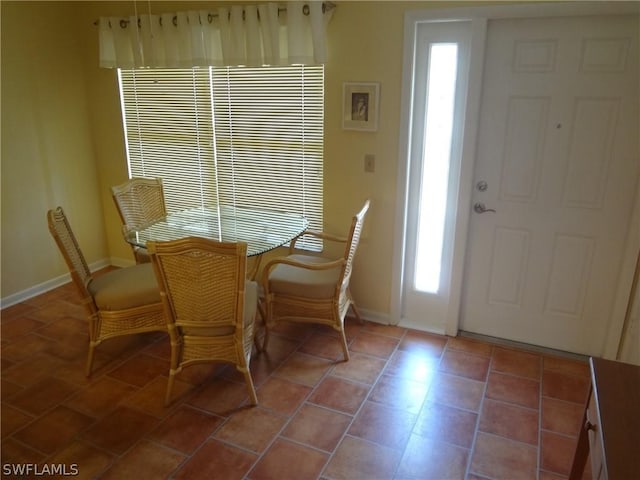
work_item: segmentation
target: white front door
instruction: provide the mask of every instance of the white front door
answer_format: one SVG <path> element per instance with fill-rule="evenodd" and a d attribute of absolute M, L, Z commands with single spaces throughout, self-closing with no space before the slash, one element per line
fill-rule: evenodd
<path fill-rule="evenodd" d="M 639 133 L 638 16 L 623 16 L 493 20 L 489 21 L 480 116 L 472 209 L 460 323 L 461 330 L 585 354 L 601 355 L 614 302 L 640 168 Z"/>

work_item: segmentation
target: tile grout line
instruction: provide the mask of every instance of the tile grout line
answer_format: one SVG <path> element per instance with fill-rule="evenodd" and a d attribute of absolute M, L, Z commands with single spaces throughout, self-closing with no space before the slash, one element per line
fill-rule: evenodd
<path fill-rule="evenodd" d="M 543 355 L 540 355 L 539 362 L 539 382 L 538 405 L 538 430 L 537 459 L 536 479 L 539 479 L 542 466 L 542 436 L 543 414 L 543 392 L 544 370 L 544 359 Z"/>
<path fill-rule="evenodd" d="M 283 433 L 303 407 L 309 400 L 319 386 L 331 373 L 334 370 L 335 366 L 345 362 L 334 358 L 331 366 L 320 378 L 314 386 L 306 385 L 312 388 L 300 402 L 300 404 L 288 415 L 286 420 L 280 430 L 274 436 L 265 448 L 263 452 L 259 453 L 257 458 L 243 477 L 246 480 L 251 480 L 251 474 L 255 469 L 264 456 L 275 443 L 280 438 L 317 451 L 324 453 L 324 451 L 314 448 L 313 446 L 301 443 L 283 436 Z M 295 340 L 298 344 L 296 348 L 279 363 L 281 364 L 271 372 L 270 376 L 276 373 L 279 368 L 296 353 L 300 353 L 306 355 L 314 357 L 325 358 L 303 352 L 299 352 L 300 348 L 312 337 L 313 333 L 300 340 Z M 319 479 L 328 465 L 333 455 L 334 454 L 330 453 L 318 476 Z M 288 381 L 292 380 L 275 376 L 278 378 L 282 378 Z M 353 338 L 348 344 L 348 346 L 353 342 Z M 353 421 L 353 418 L 349 424 L 349 427 Z M 339 440 L 335 448 L 340 444 Z M 313 331 L 317 331 L 316 327 Z M 339 412 L 344 414 L 346 412 Z M 339 337 L 335 339 L 339 340 Z"/>
<path fill-rule="evenodd" d="M 262 452 L 257 453 L 257 457 L 242 478 L 246 480 L 250 480 L 250 476 L 265 455 L 281 436 L 282 434 L 310 397 L 327 374 L 331 367 L 323 375 L 316 385 L 312 386 L 310 390 L 300 403 L 290 414 L 286 416 L 286 420 L 282 426 L 265 447 Z M 295 339 L 285 336 L 281 337 L 294 341 L 298 344 L 278 365 L 269 375 L 269 377 L 276 374 L 277 370 L 297 353 L 304 353 L 299 351 L 305 342 L 309 340 L 317 328 L 313 328 L 312 333 L 307 335 L 302 339 Z M 256 389 L 256 395 L 258 395 L 258 390 L 269 380 L 265 380 L 264 384 Z M 291 382 L 292 380 L 276 376 L 273 378 L 280 378 Z M 278 334 L 272 331 L 270 335 Z M 263 355 L 264 351 L 257 353 Z M 258 409 L 261 406 L 257 405 Z"/>
<path fill-rule="evenodd" d="M 122 378 L 109 375 L 116 370 L 139 355 L 147 355 L 153 358 L 163 360 L 162 350 L 151 350 L 154 346 L 163 341 L 161 337 L 156 338 L 150 343 L 143 343 L 144 347 L 140 350 L 130 348 L 129 344 L 124 344 L 124 355 L 111 355 L 115 350 L 109 349 L 92 375 L 92 380 L 83 382 L 75 373 L 69 371 L 69 365 L 79 364 L 68 355 L 63 356 L 49 354 L 61 361 L 64 369 L 59 371 L 54 368 L 51 372 L 37 376 L 34 369 L 40 364 L 30 361 L 26 358 L 15 362 L 8 362 L 7 369 L 11 369 L 24 363 L 25 368 L 19 370 L 29 385 L 16 384 L 16 389 L 12 389 L 10 395 L 3 399 L 3 405 L 7 405 L 26 415 L 33 418 L 22 424 L 2 440 L 12 439 L 17 448 L 23 447 L 43 457 L 43 462 L 56 458 L 76 442 L 84 443 L 89 449 L 94 449 L 101 454 L 101 461 L 100 465 L 104 464 L 100 471 L 95 473 L 98 476 L 115 472 L 117 468 L 122 468 L 126 462 L 131 467 L 131 459 L 126 457 L 134 450 L 144 443 L 149 443 L 167 452 L 172 452 L 184 458 L 175 458 L 179 461 L 168 474 L 168 478 L 176 478 L 184 468 L 203 448 L 209 441 L 217 441 L 247 454 L 256 455 L 256 459 L 247 469 L 244 474 L 245 479 L 253 478 L 251 474 L 259 462 L 264 459 L 267 453 L 277 440 L 282 440 L 327 455 L 326 461 L 318 466 L 320 472 L 317 477 L 329 480 L 328 476 L 323 476 L 331 463 L 340 453 L 339 448 L 346 438 L 358 439 L 373 447 L 381 447 L 397 452 L 399 459 L 393 467 L 393 473 L 396 478 L 401 469 L 410 440 L 415 433 L 418 420 L 425 410 L 430 393 L 434 393 L 434 375 L 454 376 L 473 380 L 473 377 L 464 377 L 462 373 L 439 371 L 446 360 L 447 352 L 458 352 L 470 355 L 482 355 L 475 351 L 468 351 L 457 347 L 452 337 L 445 337 L 438 357 L 433 356 L 434 361 L 430 363 L 430 369 L 434 369 L 434 374 L 429 378 L 427 387 L 424 391 L 421 402 L 415 411 L 413 424 L 407 429 L 408 435 L 407 441 L 396 450 L 396 446 L 388 446 L 375 440 L 348 433 L 356 420 L 362 413 L 366 403 L 372 403 L 393 409 L 403 410 L 410 413 L 414 411 L 413 406 L 409 411 L 395 405 L 394 397 L 379 397 L 380 391 L 375 389 L 388 385 L 382 379 L 390 376 L 403 380 L 420 382 L 404 375 L 409 374 L 414 370 L 408 370 L 410 365 L 401 366 L 396 364 L 391 370 L 391 363 L 396 355 L 400 354 L 403 341 L 411 336 L 414 330 L 403 328 L 399 334 L 392 330 L 379 330 L 368 326 L 369 322 L 360 327 L 351 338 L 349 345 L 352 346 L 362 334 L 393 338 L 396 343 L 388 356 L 380 357 L 366 353 L 368 350 L 352 353 L 381 360 L 381 363 L 367 364 L 376 367 L 366 371 L 373 371 L 380 367 L 376 375 L 358 376 L 358 379 L 342 376 L 336 373 L 337 366 L 344 363 L 316 353 L 316 348 L 308 351 L 312 353 L 301 352 L 302 347 L 319 331 L 313 330 L 311 335 L 295 337 L 282 337 L 291 341 L 291 345 L 284 345 L 280 353 L 286 353 L 273 371 L 270 366 L 259 387 L 262 388 L 271 378 L 287 378 L 274 375 L 277 370 L 297 353 L 321 359 L 328 360 L 328 367 L 319 377 L 314 386 L 306 385 L 309 390 L 306 394 L 296 397 L 300 399 L 298 405 L 290 411 L 283 412 L 259 405 L 258 408 L 284 419 L 283 425 L 260 452 L 256 452 L 247 447 L 222 439 L 214 438 L 217 432 L 226 425 L 233 416 L 233 412 L 248 407 L 246 395 L 230 414 L 222 416 L 211 410 L 186 403 L 193 399 L 195 395 L 204 390 L 211 379 L 215 377 L 234 384 L 244 384 L 234 376 L 228 377 L 230 370 L 212 372 L 204 381 L 190 384 L 189 388 L 190 392 L 175 402 L 171 411 L 159 416 L 152 412 L 158 412 L 156 406 L 148 404 L 149 391 L 144 385 L 140 386 L 132 384 Z M 337 438 L 334 449 L 330 453 L 303 440 L 298 441 L 293 438 L 284 437 L 284 433 L 305 406 L 308 405 L 347 416 L 349 419 L 343 432 L 331 438 Z M 154 419 L 154 426 L 141 435 L 132 437 L 133 443 L 119 453 L 109 449 L 109 443 L 103 443 L 108 447 L 102 447 L 93 443 L 88 437 L 83 439 L 83 435 L 119 407 L 128 408 L 135 412 L 149 416 Z M 25 441 L 18 440 L 14 435 L 33 424 L 49 412 L 59 407 L 64 407 L 94 420 L 85 428 L 78 430 L 68 442 L 64 443 L 57 442 L 37 443 L 49 450 L 55 443 L 56 449 L 49 455 L 27 443 L 29 437 L 23 436 Z M 198 438 L 203 440 L 189 453 L 182 452 L 171 445 L 181 444 L 165 443 L 162 437 L 152 438 L 153 433 L 169 419 L 183 408 L 189 408 L 213 418 L 220 419 L 220 423 L 210 432 Z M 44 340 L 66 345 L 76 348 L 78 343 L 76 338 L 69 338 L 67 324 L 62 324 L 56 329 L 56 322 L 63 319 L 52 306 L 59 301 L 70 301 L 51 297 L 51 301 L 43 302 L 36 306 L 31 306 L 30 315 L 34 316 L 36 321 L 43 323 L 40 327 L 15 336 L 3 343 L 3 347 L 20 342 L 27 334 Z M 74 391 L 60 400 L 53 406 L 40 413 L 34 414 L 23 408 L 14 406 L 10 400 L 19 396 L 21 392 L 38 385 L 40 381 L 47 378 L 67 383 L 73 387 Z M 352 414 L 338 410 L 329 406 L 315 403 L 310 401 L 313 395 L 317 394 L 320 387 L 328 378 L 340 379 L 347 383 L 366 387 L 366 394 L 358 393 L 358 397 L 363 399 Z M 538 357 L 538 365 L 542 365 L 538 374 L 538 430 L 537 435 L 536 478 L 540 478 L 543 473 L 551 471 L 542 468 L 545 457 L 542 451 L 542 438 L 546 431 L 568 439 L 575 439 L 575 436 L 543 428 L 543 410 L 545 399 L 549 398 L 565 405 L 579 405 L 579 403 L 559 398 L 545 396 L 543 390 L 545 375 L 544 363 L 548 356 L 557 357 L 543 353 L 526 351 Z M 73 405 L 74 401 L 85 391 L 103 380 L 107 380 L 133 386 L 135 390 L 109 404 L 107 410 L 103 411 L 95 408 L 100 402 L 87 403 L 80 401 Z M 496 355 L 496 349 L 501 348 L 510 348 L 480 340 L 480 342 L 491 345 L 488 365 L 473 431 L 473 438 L 467 450 L 469 456 L 467 460 L 464 472 L 465 478 L 472 476 L 473 457 L 476 452 L 478 436 L 481 432 L 480 427 L 483 409 L 488 407 L 488 384 L 492 369 L 497 366 L 500 359 Z M 549 371 L 571 377 L 582 377 L 578 369 L 551 361 L 549 365 Z M 139 392 L 147 392 L 140 401 L 124 405 L 128 398 L 132 398 Z M 32 352 L 39 353 L 39 349 L 48 354 L 48 350 L 42 350 L 40 343 L 36 342 L 28 342 Z M 521 408 L 533 411 L 535 408 L 511 403 L 503 400 L 494 401 L 508 405 L 516 405 Z M 523 443 L 516 440 L 497 434 L 482 432 L 497 437 L 506 438 L 515 443 Z M 418 348 L 425 347 L 429 349 L 436 344 L 416 343 Z M 15 314 L 6 322 L 20 321 L 21 315 Z M 513 377 L 521 377 L 521 375 L 511 374 L 507 372 L 497 372 L 502 375 Z M 47 322 L 46 317 L 49 313 L 55 319 Z M 439 437 L 433 437 L 436 441 L 449 443 Z M 322 428 L 321 424 L 314 422 L 313 428 Z M 40 361 L 47 361 L 49 355 L 44 355 Z M 362 383 L 361 378 L 365 378 L 372 383 Z M 453 403 L 443 403 L 443 405 L 453 407 Z M 375 436 L 370 438 L 381 438 L 384 442 L 384 437 L 378 437 L 377 431 Z M 413 354 L 413 350 L 404 350 L 408 354 Z M 65 390 L 55 389 L 54 394 Z M 549 428 L 555 428 L 554 424 L 549 423 Z M 22 406 L 34 404 L 22 402 Z M 135 467 L 142 467 L 141 463 L 136 463 Z M 157 375 L 152 381 L 158 383 Z M 516 346 L 512 349 L 524 351 Z M 461 411 L 472 411 L 460 407 Z M 461 445 L 452 444 L 462 449 Z M 75 304 L 71 303 L 75 312 Z M 201 405 L 209 406 L 208 402 Z M 435 354 L 435 349 L 429 351 Z M 13 332 L 19 331 L 14 327 Z M 292 350 L 286 352 L 290 346 Z M 475 368 L 471 372 L 478 372 Z M 94 409 L 89 409 L 92 404 Z M 322 352 L 328 352 L 324 348 Z M 60 395 L 54 395 L 55 399 Z M 397 453 L 393 453 L 394 459 Z M 523 442 L 529 446 L 533 445 Z M 42 313 L 37 312 L 42 309 Z"/>
<path fill-rule="evenodd" d="M 318 478 L 325 478 L 329 480 L 333 479 L 333 477 L 329 477 L 326 471 L 331 462 L 335 458 L 336 453 L 346 437 L 357 438 L 348 434 L 353 424 L 365 405 L 386 369 L 390 360 L 398 350 L 399 346 L 406 335 L 407 331 L 406 328 L 401 337 L 397 338 L 398 342 L 386 360 L 384 366 L 380 371 L 370 386 L 368 390 L 367 394 L 356 411 L 354 413 L 351 420 L 345 429 L 334 449 L 331 453 Z M 366 330 L 366 321 L 364 322 L 365 327 L 361 328 L 358 333 L 359 335 L 364 330 Z M 366 439 L 361 439 L 376 445 L 379 445 Z M 355 352 L 362 355 L 371 356 L 360 352 Z M 349 345 L 353 343 L 354 338 Z"/>
<path fill-rule="evenodd" d="M 486 393 L 488 388 L 489 376 L 492 369 L 494 358 L 495 347 L 491 346 L 491 354 L 489 358 L 489 364 L 487 370 L 482 393 L 480 404 L 478 408 L 476 423 L 473 437 L 469 451 L 469 457 L 467 461 L 464 478 L 467 479 L 471 473 L 472 462 L 475 452 L 477 444 L 477 439 L 479 431 L 480 423 L 484 406 L 484 402 L 486 397 Z"/>
<path fill-rule="evenodd" d="M 395 469 L 393 478 L 397 478 L 398 471 L 402 465 L 402 461 L 404 458 L 410 441 L 415 429 L 417 421 L 420 417 L 427 402 L 433 383 L 434 378 L 430 378 L 427 389 L 425 393 L 424 398 L 416 416 L 415 421 L 411 429 L 407 443 L 402 450 L 399 462 Z M 449 337 L 445 336 L 444 335 L 445 343 L 434 368 L 434 375 L 438 374 L 444 358 L 445 353 L 448 347 L 449 341 Z M 403 335 L 403 339 L 409 333 L 409 329 L 406 329 Z M 385 369 L 380 373 L 383 374 L 388 365 L 385 365 Z M 400 348 L 396 348 L 395 353 Z M 389 361 L 393 355 L 393 354 L 389 357 Z M 400 346 L 401 342 L 399 342 L 398 347 Z"/>

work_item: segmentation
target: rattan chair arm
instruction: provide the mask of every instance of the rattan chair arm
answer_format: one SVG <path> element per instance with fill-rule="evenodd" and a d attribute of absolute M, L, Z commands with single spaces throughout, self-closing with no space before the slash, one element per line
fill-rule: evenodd
<path fill-rule="evenodd" d="M 344 243 L 348 241 L 348 239 L 344 237 L 340 237 L 329 233 L 318 231 L 306 230 L 293 239 L 290 243 L 290 253 L 292 253 L 295 248 L 296 242 L 301 238 L 307 235 L 312 236 L 325 240 Z"/>
<path fill-rule="evenodd" d="M 342 258 L 327 262 L 318 263 L 312 262 L 304 262 L 299 260 L 295 260 L 287 257 L 277 257 L 268 262 L 263 269 L 263 287 L 268 294 L 269 275 L 272 269 L 278 265 L 283 264 L 315 271 L 326 270 L 345 266 L 346 260 Z"/>

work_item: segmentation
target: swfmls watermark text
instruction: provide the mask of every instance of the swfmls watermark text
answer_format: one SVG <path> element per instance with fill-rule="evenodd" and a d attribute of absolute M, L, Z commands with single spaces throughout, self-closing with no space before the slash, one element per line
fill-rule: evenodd
<path fill-rule="evenodd" d="M 79 473 L 79 469 L 77 464 L 59 464 L 53 463 L 49 464 L 21 463 L 6 463 L 2 465 L 2 476 L 9 476 L 77 476 Z"/>

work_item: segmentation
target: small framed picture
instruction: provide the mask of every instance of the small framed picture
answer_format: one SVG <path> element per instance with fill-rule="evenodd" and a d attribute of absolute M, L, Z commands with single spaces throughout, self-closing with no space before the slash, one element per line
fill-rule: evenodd
<path fill-rule="evenodd" d="M 357 83 L 345 82 L 343 85 L 343 129 L 351 130 L 370 131 L 377 131 L 378 125 L 379 93 L 380 89 L 380 83 L 376 82 Z"/>

